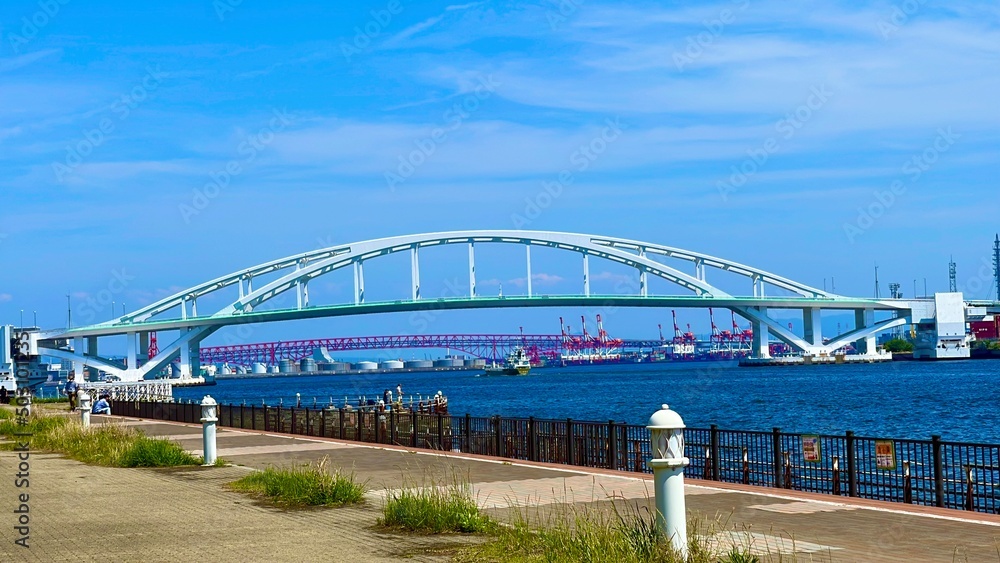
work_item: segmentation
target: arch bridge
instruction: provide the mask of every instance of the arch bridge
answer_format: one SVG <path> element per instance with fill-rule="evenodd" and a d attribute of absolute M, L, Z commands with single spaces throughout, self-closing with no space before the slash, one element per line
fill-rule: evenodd
<path fill-rule="evenodd" d="M 750 266 L 706 254 L 653 243 L 604 236 L 556 232 L 499 230 L 446 232 L 399 236 L 328 247 L 256 265 L 207 281 L 112 320 L 91 326 L 43 331 L 32 335 L 38 353 L 72 362 L 78 374 L 86 367 L 99 369 L 129 382 L 156 373 L 179 357 L 183 377 L 199 374 L 199 343 L 223 327 L 242 324 L 394 312 L 463 309 L 586 306 L 679 308 L 694 307 L 728 308 L 752 322 L 754 356 L 767 358 L 771 336 L 806 354 L 823 355 L 852 342 L 862 351 L 874 352 L 876 333 L 911 322 L 911 301 L 852 298 L 838 295 Z M 512 245 L 524 248 L 524 296 L 483 295 L 477 286 L 476 249 L 483 245 Z M 424 249 L 456 245 L 468 247 L 468 285 L 463 294 L 429 299 L 422 291 L 419 260 Z M 572 295 L 540 294 L 533 285 L 533 248 L 549 248 L 577 255 L 580 260 L 580 293 Z M 410 295 L 391 301 L 370 301 L 365 292 L 365 265 L 372 261 L 402 252 L 410 256 Z M 599 295 L 591 292 L 591 262 L 597 260 L 636 269 L 638 275 L 628 294 Z M 330 305 L 310 302 L 309 285 L 332 272 L 351 271 L 354 279 L 353 302 Z M 829 338 L 823 338 L 820 311 L 833 309 L 855 312 L 855 330 Z M 127 362 L 120 363 L 100 356 L 98 344 L 100 337 L 127 336 Z M 712 284 L 712 273 L 720 271 L 746 278 L 747 294 L 733 295 Z M 800 337 L 768 314 L 776 308 L 801 311 L 805 329 Z M 142 358 L 151 332 L 177 333 L 154 358 Z M 665 280 L 682 293 L 665 295 L 650 293 L 649 281 L 654 278 Z M 209 300 L 226 302 L 224 307 L 208 313 L 197 306 Z M 294 306 L 276 306 L 278 296 L 294 296 Z M 875 311 L 894 311 L 894 318 L 876 322 Z"/>

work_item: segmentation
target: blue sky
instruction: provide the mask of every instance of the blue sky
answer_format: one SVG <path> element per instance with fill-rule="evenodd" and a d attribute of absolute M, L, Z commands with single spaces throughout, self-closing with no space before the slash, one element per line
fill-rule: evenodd
<path fill-rule="evenodd" d="M 119 277 L 131 278 L 117 300 L 132 308 L 170 292 L 243 267 L 320 246 L 409 233 L 475 228 L 563 230 L 628 237 L 702 251 L 760 267 L 820 287 L 833 276 L 839 294 L 872 295 L 872 264 L 879 263 L 884 293 L 889 281 L 946 291 L 949 256 L 958 263 L 959 285 L 974 297 L 990 296 L 991 273 L 983 266 L 1000 225 L 996 178 L 1000 175 L 1000 7 L 980 3 L 731 1 L 678 6 L 594 1 L 436 3 L 397 0 L 353 3 L 287 2 L 277 6 L 253 0 L 177 1 L 165 6 L 101 1 L 6 1 L 0 10 L 0 321 L 16 323 L 19 310 L 37 311 L 42 326 L 64 325 L 67 291 L 77 309 Z M 427 332 L 556 331 L 559 315 L 578 318 L 580 310 L 441 314 Z M 260 327 L 252 339 L 398 332 L 413 324 L 405 315 Z M 577 264 L 555 256 L 539 258 L 534 271 L 552 292 L 578 293 Z M 611 332 L 628 336 L 652 336 L 670 312 L 624 311 L 607 320 Z M 483 256 L 482 270 L 514 292 L 521 264 L 501 250 Z M 439 284 L 465 267 L 446 255 L 422 261 L 425 283 Z M 407 272 L 405 262 L 389 263 L 374 287 L 388 298 Z M 350 287 L 334 280 L 316 292 L 331 301 L 346 300 Z M 551 201 L 541 196 L 564 172 L 571 178 Z M 707 326 L 705 312 L 684 312 L 696 329 Z M 629 273 L 596 266 L 608 281 Z"/>

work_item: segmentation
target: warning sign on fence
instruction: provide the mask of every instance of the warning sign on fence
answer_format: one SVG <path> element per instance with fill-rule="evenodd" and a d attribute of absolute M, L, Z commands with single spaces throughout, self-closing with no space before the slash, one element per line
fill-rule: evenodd
<path fill-rule="evenodd" d="M 894 448 L 894 442 L 890 440 L 880 440 L 875 442 L 876 454 L 876 465 L 878 469 L 885 470 L 895 470 L 897 466 Z"/>
<path fill-rule="evenodd" d="M 821 462 L 821 448 L 819 436 L 811 435 L 803 435 L 801 438 L 803 458 L 805 462 L 817 463 Z"/>

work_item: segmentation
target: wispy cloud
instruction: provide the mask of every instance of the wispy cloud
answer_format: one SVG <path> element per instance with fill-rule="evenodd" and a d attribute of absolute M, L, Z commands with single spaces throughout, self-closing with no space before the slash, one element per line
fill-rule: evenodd
<path fill-rule="evenodd" d="M 533 273 L 531 277 L 532 278 L 533 286 L 553 286 L 565 281 L 563 277 L 554 274 L 542 273 Z M 519 288 L 527 287 L 527 277 L 508 280 L 509 284 Z"/>

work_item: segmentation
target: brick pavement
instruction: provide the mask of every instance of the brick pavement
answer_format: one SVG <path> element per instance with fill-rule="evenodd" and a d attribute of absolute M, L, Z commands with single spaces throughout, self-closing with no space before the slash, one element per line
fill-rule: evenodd
<path fill-rule="evenodd" d="M 34 456 L 31 482 L 38 492 L 32 503 L 32 557 L 48 561 L 101 559 L 102 549 L 118 561 L 201 559 L 207 546 L 215 559 L 374 561 L 401 559 L 443 561 L 457 544 L 477 540 L 454 536 L 436 537 L 392 535 L 373 529 L 379 503 L 389 490 L 461 480 L 472 484 L 474 497 L 483 508 L 500 519 L 526 515 L 542 519 L 580 509 L 610 510 L 613 504 L 652 509 L 650 476 L 561 466 L 504 461 L 485 457 L 365 445 L 326 439 L 283 436 L 270 433 L 219 429 L 219 455 L 237 467 L 176 470 L 128 470 L 91 467 L 48 455 Z M 715 522 L 711 540 L 721 546 L 738 544 L 775 560 L 824 561 L 1000 561 L 1000 516 L 979 514 L 690 480 L 686 488 L 689 512 L 701 522 Z M 253 468 L 311 462 L 328 457 L 332 466 L 351 471 L 368 482 L 373 502 L 362 508 L 286 512 L 258 505 L 221 487 Z M 185 449 L 200 453 L 200 427 L 152 421 L 127 421 L 148 434 L 177 440 Z M 10 526 L 0 524 L 3 540 L 0 555 L 10 550 Z M 12 495 L 10 479 L 3 479 L 0 502 Z M 11 453 L 1 453 L 2 467 L 11 467 Z"/>

